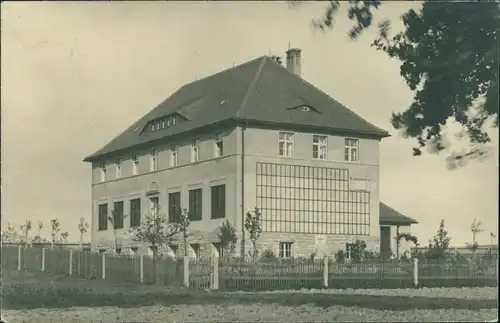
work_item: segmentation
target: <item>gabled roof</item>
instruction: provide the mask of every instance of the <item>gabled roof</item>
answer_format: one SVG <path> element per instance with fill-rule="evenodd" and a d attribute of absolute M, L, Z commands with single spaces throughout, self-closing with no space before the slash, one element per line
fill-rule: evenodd
<path fill-rule="evenodd" d="M 104 156 L 136 146 L 218 123 L 229 121 L 293 126 L 330 131 L 338 131 L 380 138 L 389 136 L 388 132 L 369 123 L 344 106 L 270 58 L 264 56 L 189 84 L 185 85 L 98 151 L 84 159 L 87 161 L 92 161 Z M 140 134 L 149 121 L 172 114 L 180 114 L 186 120 L 169 128 Z M 290 110 L 301 105 L 311 106 L 314 110 L 303 112 L 298 109 Z"/>
<path fill-rule="evenodd" d="M 412 224 L 418 224 L 418 221 L 412 218 L 406 216 L 402 214 L 385 204 L 380 201 L 379 208 L 379 219 L 380 225 L 397 225 L 408 226 Z"/>

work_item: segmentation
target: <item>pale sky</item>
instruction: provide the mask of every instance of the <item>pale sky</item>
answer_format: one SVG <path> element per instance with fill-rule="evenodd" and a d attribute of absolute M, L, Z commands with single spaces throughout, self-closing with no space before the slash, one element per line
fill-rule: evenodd
<path fill-rule="evenodd" d="M 450 171 L 446 169 L 445 154 L 412 157 L 411 150 L 416 144 L 412 139 L 403 139 L 390 125 L 390 113 L 403 111 L 411 102 L 412 95 L 399 74 L 399 63 L 368 46 L 377 34 L 375 28 L 356 41 L 349 40 L 346 33 L 352 24 L 341 10 L 334 30 L 324 33 L 311 29 L 311 19 L 322 15 L 326 3 L 309 2 L 290 10 L 286 3 L 274 2 L 205 3 L 129 2 L 3 2 L 1 13 L 2 201 L 2 226 L 9 222 L 23 223 L 26 219 L 45 221 L 44 233 L 48 238 L 50 218 L 60 218 L 62 230 L 70 232 L 70 241 L 79 240 L 77 225 L 80 217 L 91 219 L 91 165 L 81 161 L 87 155 L 93 153 L 184 84 L 269 53 L 283 56 L 289 45 L 303 49 L 302 77 L 374 124 L 389 131 L 393 136 L 382 141 L 380 158 L 381 200 L 403 213 L 420 221 L 411 229 L 424 244 L 435 233 L 442 217 L 452 238 L 452 244 L 462 244 L 471 240 L 470 225 L 474 218 L 482 222 L 485 231 L 478 236 L 478 243 L 489 244 L 491 230 L 498 236 L 498 135 L 494 136 L 492 155 L 484 161 L 473 161 L 463 168 Z M 397 19 L 410 3 L 385 3 L 376 14 L 377 20 L 384 18 Z"/>

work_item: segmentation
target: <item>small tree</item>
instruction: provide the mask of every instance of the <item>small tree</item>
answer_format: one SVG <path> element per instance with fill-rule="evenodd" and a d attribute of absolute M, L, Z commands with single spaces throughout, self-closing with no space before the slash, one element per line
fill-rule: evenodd
<path fill-rule="evenodd" d="M 80 234 L 80 240 L 79 242 L 80 246 L 80 250 L 83 250 L 83 236 L 87 231 L 89 227 L 89 225 L 82 216 L 78 225 L 78 227 Z"/>
<path fill-rule="evenodd" d="M 62 232 L 60 236 L 60 243 L 63 244 L 67 243 L 69 235 L 69 233 L 67 232 Z"/>
<path fill-rule="evenodd" d="M 246 230 L 249 234 L 250 239 L 252 243 L 253 250 L 251 255 L 254 260 L 256 260 L 258 256 L 257 243 L 258 239 L 259 239 L 262 232 L 261 221 L 261 214 L 258 208 L 256 206 L 253 211 L 247 212 L 245 221 L 244 226 Z"/>
<path fill-rule="evenodd" d="M 186 208 L 183 208 L 179 217 L 177 220 L 176 224 L 180 233 L 181 231 L 183 235 L 184 249 L 184 256 L 188 256 L 187 249 L 188 232 L 188 228 L 190 224 L 190 218 L 189 213 Z"/>
<path fill-rule="evenodd" d="M 228 220 L 224 221 L 219 228 L 219 231 L 218 236 L 221 246 L 222 256 L 226 255 L 228 253 L 233 253 L 235 249 L 238 238 L 237 240 L 236 230 L 235 229 Z"/>
<path fill-rule="evenodd" d="M 451 239 L 448 235 L 448 233 L 445 229 L 444 224 L 444 220 L 445 219 L 441 220 L 439 228 L 436 235 L 433 237 L 432 241 L 429 241 L 429 249 L 426 253 L 426 258 L 435 259 L 443 259 L 447 257 Z"/>
<path fill-rule="evenodd" d="M 169 223 L 166 215 L 160 212 L 160 207 L 158 206 L 147 213 L 144 219 L 139 227 L 131 228 L 130 231 L 135 235 L 133 239 L 134 241 L 146 243 L 150 245 L 153 252 L 153 276 L 156 280 L 156 261 L 159 248 L 165 245 L 169 245 L 172 241 L 175 235 L 181 231 L 181 225 L 177 222 L 173 222 Z"/>
<path fill-rule="evenodd" d="M 60 224 L 58 219 L 53 219 L 50 221 L 51 225 L 51 246 L 52 250 L 54 247 L 55 242 L 56 244 L 58 234 L 60 231 Z"/>
<path fill-rule="evenodd" d="M 118 228 L 119 229 L 123 228 L 123 224 L 124 220 L 127 216 L 123 214 L 120 214 L 114 210 L 112 210 L 110 215 L 108 217 L 108 221 L 111 225 L 113 234 L 113 253 L 116 253 L 117 247 L 117 236 L 116 232 Z M 121 221 L 119 221 L 119 217 L 121 217 Z M 119 228 L 117 226 L 120 224 Z"/>
<path fill-rule="evenodd" d="M 1 233 L 1 241 L 4 242 L 13 243 L 17 242 L 21 239 L 20 238 L 17 226 L 15 223 L 11 223 L 9 222 L 7 226 L 7 230 L 6 230 Z"/>
<path fill-rule="evenodd" d="M 37 221 L 37 234 L 36 236 L 32 238 L 32 243 L 42 243 L 41 231 L 43 227 L 44 226 L 42 221 L 38 220 L 40 221 Z"/>
<path fill-rule="evenodd" d="M 26 221 L 22 226 L 21 224 L 21 229 L 23 233 L 24 242 L 26 247 L 28 246 L 28 239 L 29 233 L 32 228 L 32 223 L 30 220 L 26 220 Z"/>
<path fill-rule="evenodd" d="M 474 219 L 473 223 L 472 223 L 470 228 L 472 235 L 472 242 L 471 244 L 467 244 L 467 248 L 472 251 L 473 255 L 473 257 L 475 260 L 476 252 L 479 246 L 476 240 L 476 235 L 481 232 L 484 231 L 480 228 L 481 226 L 481 222 Z"/>

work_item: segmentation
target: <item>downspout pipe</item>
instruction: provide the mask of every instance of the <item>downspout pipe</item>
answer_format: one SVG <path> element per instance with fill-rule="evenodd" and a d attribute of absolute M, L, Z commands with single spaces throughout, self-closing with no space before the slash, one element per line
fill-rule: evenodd
<path fill-rule="evenodd" d="M 246 234 L 245 229 L 245 132 L 248 123 L 244 122 L 241 127 L 241 229 L 242 233 L 241 240 L 241 257 L 245 257 L 245 242 L 246 244 L 245 238 Z"/>

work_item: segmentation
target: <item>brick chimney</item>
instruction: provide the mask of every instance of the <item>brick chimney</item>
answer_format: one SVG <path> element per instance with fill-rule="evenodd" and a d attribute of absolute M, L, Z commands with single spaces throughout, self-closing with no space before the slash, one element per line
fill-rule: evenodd
<path fill-rule="evenodd" d="M 293 48 L 286 51 L 286 68 L 291 72 L 299 76 L 301 76 L 301 49 L 295 48 Z"/>

